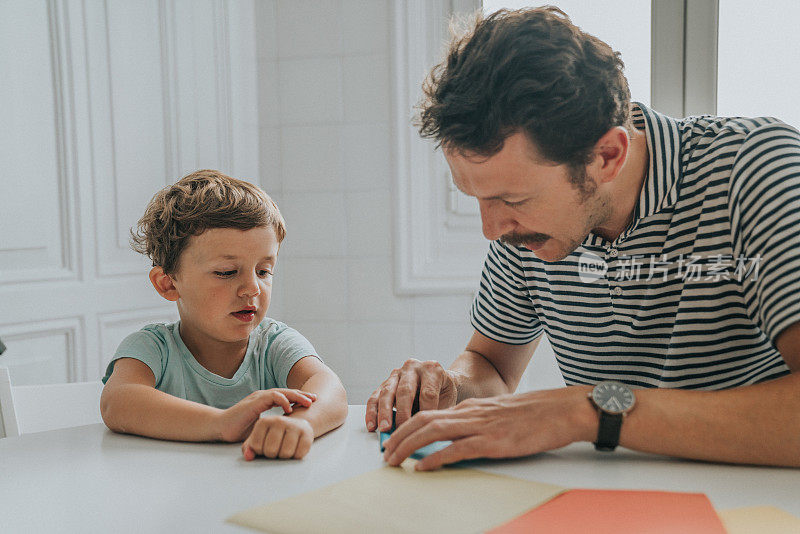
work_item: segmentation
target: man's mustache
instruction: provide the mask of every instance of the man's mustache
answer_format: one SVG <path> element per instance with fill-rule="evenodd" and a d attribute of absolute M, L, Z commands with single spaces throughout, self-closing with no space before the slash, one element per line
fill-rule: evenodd
<path fill-rule="evenodd" d="M 508 245 L 515 246 L 525 246 L 526 244 L 535 245 L 541 244 L 550 239 L 550 235 L 538 233 L 524 234 L 518 234 L 512 233 L 501 236 L 500 241 Z"/>

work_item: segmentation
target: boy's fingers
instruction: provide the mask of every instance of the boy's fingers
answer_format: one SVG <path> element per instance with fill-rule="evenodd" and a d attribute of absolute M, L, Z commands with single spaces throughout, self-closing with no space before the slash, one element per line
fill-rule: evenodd
<path fill-rule="evenodd" d="M 303 458 L 309 451 L 313 442 L 313 435 L 306 433 L 301 433 L 295 452 L 294 458 L 299 459 Z"/>
<path fill-rule="evenodd" d="M 278 455 L 279 458 L 286 459 L 292 458 L 294 455 L 300 438 L 300 434 L 297 430 L 289 430 L 285 431 Z"/>
<path fill-rule="evenodd" d="M 276 425 L 272 425 L 265 436 L 262 454 L 266 457 L 271 458 L 277 458 L 284 436 L 284 428 Z"/>
<path fill-rule="evenodd" d="M 244 441 L 243 448 L 246 447 L 252 452 L 254 456 L 262 453 L 263 442 L 268 426 L 264 424 L 256 424 L 249 437 Z"/>
<path fill-rule="evenodd" d="M 316 399 L 315 397 L 311 397 L 312 394 L 298 391 L 295 402 L 299 402 L 306 407 L 310 406 Z"/>
<path fill-rule="evenodd" d="M 292 409 L 290 400 L 282 392 L 278 391 L 271 391 L 271 397 L 272 401 L 269 407 L 277 405 L 284 409 L 284 413 L 291 413 Z"/>
<path fill-rule="evenodd" d="M 283 394 L 292 402 L 296 402 L 301 404 L 307 407 L 311 405 L 316 398 L 316 394 L 305 392 L 298 390 L 287 389 L 279 390 Z"/>

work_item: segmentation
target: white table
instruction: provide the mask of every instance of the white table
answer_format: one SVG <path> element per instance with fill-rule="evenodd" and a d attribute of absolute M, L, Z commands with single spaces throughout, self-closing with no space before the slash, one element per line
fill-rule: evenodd
<path fill-rule="evenodd" d="M 239 511 L 327 485 L 384 466 L 375 434 L 366 432 L 363 422 L 364 406 L 351 406 L 346 425 L 317 440 L 305 460 L 242 460 L 239 445 L 167 442 L 113 433 L 100 424 L 0 439 L 0 529 L 3 533 L 36 532 L 249 532 L 224 520 Z M 772 504 L 800 517 L 800 469 L 729 466 L 679 460 L 621 450 L 611 454 L 596 453 L 590 444 L 575 444 L 559 450 L 516 460 L 474 462 L 471 466 L 493 472 L 572 487 L 655 489 L 706 493 L 717 509 Z"/>

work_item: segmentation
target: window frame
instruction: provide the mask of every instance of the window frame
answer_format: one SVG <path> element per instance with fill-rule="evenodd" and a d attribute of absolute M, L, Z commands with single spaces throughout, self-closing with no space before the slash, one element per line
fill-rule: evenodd
<path fill-rule="evenodd" d="M 454 197 L 456 193 L 451 183 L 449 170 L 440 151 L 434 151 L 432 143 L 420 138 L 410 119 L 421 95 L 420 84 L 430 67 L 439 61 L 448 36 L 450 16 L 465 16 L 481 8 L 482 0 L 397 0 L 393 5 L 393 17 L 391 53 L 393 90 L 392 99 L 392 129 L 394 149 L 394 264 L 395 294 L 403 295 L 469 294 L 476 290 L 488 244 L 481 235 L 479 218 Z M 656 110 L 675 117 L 716 112 L 718 0 L 651 0 L 651 106 Z"/>

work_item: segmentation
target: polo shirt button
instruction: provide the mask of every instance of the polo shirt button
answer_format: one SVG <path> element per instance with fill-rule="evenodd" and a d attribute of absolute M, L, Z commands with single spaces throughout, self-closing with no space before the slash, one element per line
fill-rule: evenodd
<path fill-rule="evenodd" d="M 618 255 L 618 250 L 615 248 L 613 248 L 609 250 L 608 254 L 612 257 L 617 257 Z"/>
<path fill-rule="evenodd" d="M 623 292 L 622 288 L 618 286 L 613 289 L 613 294 L 616 296 L 620 296 Z"/>

